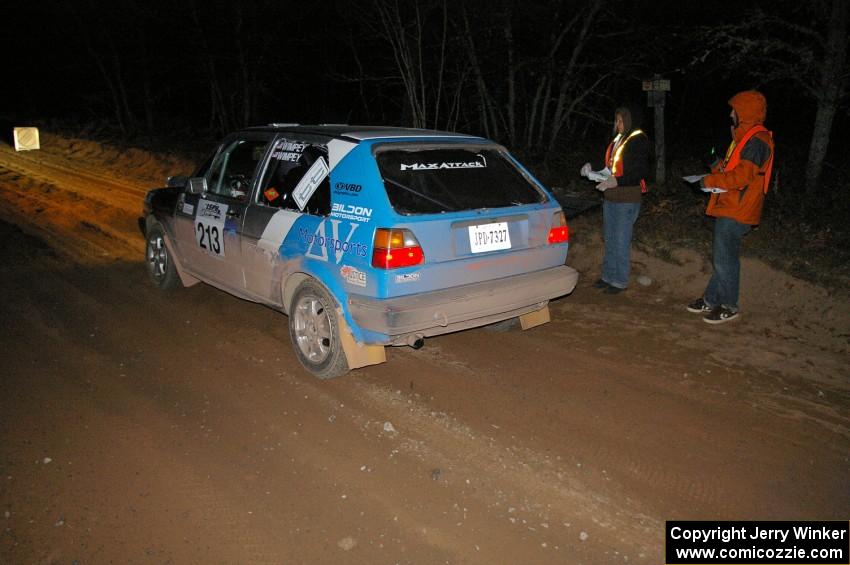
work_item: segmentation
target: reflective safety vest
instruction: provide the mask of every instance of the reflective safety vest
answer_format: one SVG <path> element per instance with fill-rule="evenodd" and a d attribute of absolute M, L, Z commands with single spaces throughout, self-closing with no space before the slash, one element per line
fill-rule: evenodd
<path fill-rule="evenodd" d="M 724 160 L 719 170 L 723 172 L 734 169 L 740 162 L 740 157 L 743 150 L 749 140 L 758 133 L 764 132 L 768 134 L 772 142 L 773 138 L 773 133 L 760 124 L 752 127 L 746 132 L 739 142 L 733 140 L 728 149 Z M 772 171 L 774 152 L 773 143 L 770 144 L 771 153 L 767 163 L 763 165 L 763 170 L 758 173 L 764 177 L 763 188 L 765 195 L 768 191 L 769 184 Z"/>
<path fill-rule="evenodd" d="M 637 135 L 643 134 L 642 130 L 636 129 L 629 134 L 622 142 L 618 144 L 622 137 L 622 135 L 618 133 L 616 137 L 611 142 L 606 150 L 605 159 L 606 164 L 611 171 L 613 176 L 620 177 L 623 175 L 623 168 L 622 155 L 625 147 L 631 139 Z M 641 193 L 646 193 L 647 189 L 645 179 L 640 179 Z"/>

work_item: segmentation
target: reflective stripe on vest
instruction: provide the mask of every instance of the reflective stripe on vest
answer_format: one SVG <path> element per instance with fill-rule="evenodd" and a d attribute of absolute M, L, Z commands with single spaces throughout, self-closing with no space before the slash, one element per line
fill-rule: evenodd
<path fill-rule="evenodd" d="M 614 176 L 618 177 L 623 175 L 622 166 L 622 153 L 627 143 L 635 136 L 644 133 L 639 129 L 633 131 L 613 152 L 613 157 L 611 154 L 613 148 L 621 137 L 619 133 L 611 143 L 606 151 L 606 163 Z"/>
<path fill-rule="evenodd" d="M 732 141 L 728 149 L 723 163 L 720 169 L 723 172 L 733 170 L 740 162 L 740 156 L 748 141 L 757 134 L 763 132 L 768 134 L 772 142 L 773 138 L 773 134 L 762 125 L 758 124 L 747 131 L 739 142 Z M 770 156 L 767 162 L 762 166 L 764 178 L 763 191 L 767 194 L 772 170 L 774 152 L 774 148 L 770 146 Z"/>

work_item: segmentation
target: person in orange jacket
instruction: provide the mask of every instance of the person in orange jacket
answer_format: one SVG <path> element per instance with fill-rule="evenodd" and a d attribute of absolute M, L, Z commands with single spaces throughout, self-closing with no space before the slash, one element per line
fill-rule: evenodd
<path fill-rule="evenodd" d="M 703 321 L 712 324 L 719 324 L 736 319 L 739 315 L 740 250 L 743 237 L 759 223 L 772 169 L 774 154 L 773 134 L 764 127 L 767 106 L 765 97 L 759 92 L 752 90 L 738 93 L 730 99 L 733 140 L 723 160 L 712 165 L 711 173 L 699 180 L 703 189 L 719 189 L 712 192 L 705 214 L 715 217 L 713 244 L 713 273 L 702 296 L 686 306 L 689 312 L 704 314 Z"/>

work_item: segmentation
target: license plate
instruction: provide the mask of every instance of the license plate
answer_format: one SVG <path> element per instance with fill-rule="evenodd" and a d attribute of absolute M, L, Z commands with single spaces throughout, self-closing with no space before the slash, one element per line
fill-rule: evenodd
<path fill-rule="evenodd" d="M 478 253 L 499 250 L 510 249 L 511 245 L 507 221 L 487 224 L 468 226 L 471 253 Z"/>

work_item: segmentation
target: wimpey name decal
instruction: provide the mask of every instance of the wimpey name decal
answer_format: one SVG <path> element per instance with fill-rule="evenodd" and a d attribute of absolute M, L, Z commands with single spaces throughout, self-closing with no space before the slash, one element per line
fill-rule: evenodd
<path fill-rule="evenodd" d="M 307 145 L 306 143 L 300 143 L 281 140 L 276 145 L 272 158 L 280 161 L 297 162 L 300 158 Z"/>

